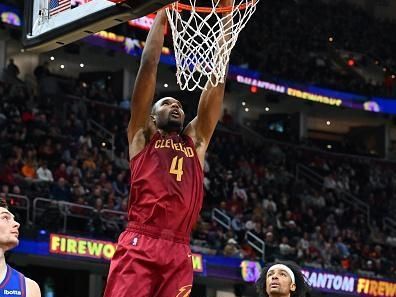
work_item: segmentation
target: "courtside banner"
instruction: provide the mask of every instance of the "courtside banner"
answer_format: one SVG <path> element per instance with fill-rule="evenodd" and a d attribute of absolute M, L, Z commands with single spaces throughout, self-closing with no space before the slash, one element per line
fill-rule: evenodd
<path fill-rule="evenodd" d="M 324 292 L 335 293 L 339 293 L 354 294 L 356 291 L 357 277 L 352 274 L 343 274 L 330 272 L 319 269 L 304 268 L 302 271 L 308 282 L 311 287 L 320 291 Z"/>
<path fill-rule="evenodd" d="M 56 234 L 50 234 L 49 247 L 49 253 L 52 254 L 63 255 L 67 256 L 88 258 L 107 261 L 110 261 L 114 254 L 116 250 L 116 243 L 105 241 L 93 239 Z M 193 270 L 200 273 L 204 272 L 204 268 L 202 255 L 198 254 L 192 254 L 192 258 Z"/>
<path fill-rule="evenodd" d="M 356 290 L 357 294 L 367 296 L 371 296 L 376 297 L 378 296 L 383 297 L 381 296 L 390 297 L 395 297 L 396 295 L 396 282 L 394 281 L 385 280 L 371 279 L 364 277 L 359 277 L 357 281 L 357 285 Z"/>
<path fill-rule="evenodd" d="M 352 93 L 337 91 L 306 84 L 302 84 L 288 81 L 280 80 L 276 82 L 257 79 L 250 76 L 237 74 L 233 78 L 242 84 L 263 89 L 274 92 L 287 95 L 298 99 L 320 103 L 336 107 L 346 107 L 354 109 L 364 110 L 370 112 L 378 112 L 390 114 L 396 114 L 396 98 L 384 98 L 365 96 Z"/>
<path fill-rule="evenodd" d="M 396 297 L 396 280 L 376 279 L 364 277 L 361 277 L 355 274 L 339 273 L 335 273 L 319 269 L 304 268 L 303 273 L 311 287 L 319 291 L 340 294 L 348 294 L 358 296 L 383 297 Z"/>
<path fill-rule="evenodd" d="M 110 261 L 114 254 L 116 250 L 116 243 L 111 242 L 85 238 L 56 234 L 51 234 L 49 244 L 49 253 L 52 254 L 89 258 L 101 260 Z M 194 272 L 202 272 L 204 271 L 202 255 L 198 254 L 192 254 L 192 261 Z"/>
<path fill-rule="evenodd" d="M 50 234 L 49 252 L 52 254 L 58 254 L 72 256 L 93 258 L 96 259 L 111 260 L 115 252 L 116 248 L 116 244 L 112 242 L 106 241 L 76 237 L 69 236 L 56 234 Z"/>
<path fill-rule="evenodd" d="M 40 240 L 29 240 L 21 239 L 19 246 L 12 250 L 12 253 L 50 257 L 68 261 L 73 259 L 83 261 L 94 261 L 98 263 L 108 264 L 113 256 L 116 249 L 116 244 L 110 241 L 106 241 L 89 238 L 71 236 L 60 234 L 50 234 L 49 236 Z M 396 279 L 390 279 L 370 278 L 349 273 L 340 273 L 327 270 L 304 267 L 302 271 L 313 290 L 323 292 L 358 296 L 377 297 L 396 297 Z M 208 277 L 222 279 L 226 279 L 231 281 L 253 283 L 257 280 L 261 272 L 263 266 L 261 262 L 227 257 L 210 255 L 198 253 L 192 253 L 192 263 L 194 272 L 204 277 Z"/>

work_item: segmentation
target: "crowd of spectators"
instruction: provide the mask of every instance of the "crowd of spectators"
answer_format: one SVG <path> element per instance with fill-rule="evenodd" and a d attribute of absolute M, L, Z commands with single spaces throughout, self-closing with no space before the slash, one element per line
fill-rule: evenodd
<path fill-rule="evenodd" d="M 266 243 L 266 261 L 276 258 L 293 259 L 304 265 L 316 266 L 353 271 L 359 270 L 384 275 L 394 274 L 396 249 L 388 242 L 380 219 L 391 208 L 383 206 L 395 202 L 393 187 L 395 180 L 391 164 L 370 163 L 364 159 L 350 159 L 334 158 L 324 153 L 313 153 L 297 147 L 267 143 L 256 145 L 246 144 L 246 140 L 234 129 L 233 133 L 221 131 L 216 132 L 209 150 L 205 166 L 205 201 L 200 219 L 194 230 L 191 243 L 194 250 L 213 254 L 254 259 L 262 256 L 247 243 L 245 234 L 248 230 Z M 1 103 L 0 110 L 0 149 L 1 157 L 0 180 L 3 196 L 11 198 L 12 194 L 47 198 L 47 204 L 37 208 L 37 216 L 34 228 L 42 228 L 52 231 L 63 231 L 63 216 L 69 216 L 67 232 L 76 232 L 99 238 L 115 239 L 125 223 L 129 185 L 126 136 L 124 132 L 130 116 L 127 111 L 88 100 L 61 101 L 57 98 L 32 96 L 24 84 L 2 84 L 0 88 Z M 372 219 L 369 223 L 365 214 L 339 199 L 340 190 L 347 191 L 373 206 Z M 303 179 L 296 178 L 295 167 L 300 161 L 324 177 L 323 185 L 315 186 Z M 103 140 L 89 124 L 91 118 L 115 135 L 115 157 L 113 160 L 110 144 Z M 210 217 L 214 207 L 231 219 L 230 227 L 226 228 Z M 18 201 L 10 199 L 11 206 L 18 210 Z"/>
<path fill-rule="evenodd" d="M 385 195 L 381 198 L 390 200 L 381 204 L 381 199 L 370 201 L 372 208 L 372 222 L 367 222 L 367 214 L 338 198 L 342 191 L 349 191 L 345 185 L 355 183 L 359 175 L 352 175 L 354 163 L 344 159 L 328 161 L 329 156 L 295 147 L 266 144 L 256 147 L 244 145 L 242 141 L 234 136 L 215 136 L 207 159 L 208 165 L 206 176 L 206 209 L 203 213 L 204 220 L 199 223 L 195 233 L 194 242 L 199 245 L 222 250 L 224 254 L 242 257 L 254 257 L 258 255 L 246 242 L 246 232 L 250 231 L 266 243 L 266 260 L 277 258 L 298 260 L 302 265 L 342 269 L 356 271 L 369 271 L 381 274 L 394 273 L 394 263 L 395 249 L 386 243 L 388 235 L 382 230 L 381 220 L 386 214 L 385 209 L 392 199 Z M 320 172 L 325 177 L 321 186 L 315 187 L 305 179 L 296 179 L 294 172 L 296 163 L 305 161 L 306 165 Z M 213 222 L 209 219 L 211 210 L 215 206 L 231 218 L 231 230 L 219 229 L 217 222 Z M 370 184 L 371 193 L 376 193 L 376 185 Z M 338 169 L 337 162 L 350 165 L 346 165 Z M 352 177 L 350 183 L 346 180 L 350 173 Z M 363 192 L 351 192 L 359 196 Z M 371 172 L 370 179 L 377 176 Z"/>
<path fill-rule="evenodd" d="M 396 70 L 396 61 L 394 55 L 396 48 L 395 40 L 389 38 L 396 28 L 396 24 L 389 21 L 376 19 L 365 10 L 343 1 L 288 0 L 284 1 L 271 0 L 260 2 L 253 20 L 247 24 L 245 31 L 241 34 L 232 57 L 234 62 L 280 79 L 285 79 L 353 92 L 359 92 L 366 95 L 373 95 L 394 96 L 396 89 L 395 85 L 396 81 L 392 77 Z M 335 59 L 337 49 L 363 54 L 363 58 L 359 61 L 357 66 L 364 66 L 375 63 L 387 69 L 383 81 L 362 78 L 347 67 L 347 60 Z M 365 30 L 357 29 L 364 24 Z"/>

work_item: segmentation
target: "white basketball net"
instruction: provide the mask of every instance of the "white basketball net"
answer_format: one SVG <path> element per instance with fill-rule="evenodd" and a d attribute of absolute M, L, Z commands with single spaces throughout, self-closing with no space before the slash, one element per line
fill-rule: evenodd
<path fill-rule="evenodd" d="M 181 89 L 192 91 L 198 88 L 204 90 L 207 86 L 207 82 L 216 87 L 220 83 L 224 83 L 228 64 L 231 51 L 235 44 L 239 34 L 255 11 L 258 0 L 233 0 L 232 6 L 233 8 L 230 13 L 217 13 L 215 9 L 219 7 L 219 0 L 211 0 L 212 6 L 210 12 L 201 13 L 195 10 L 197 0 L 189 0 L 192 10 L 188 11 L 181 10 L 177 1 L 165 9 L 172 32 L 177 70 L 176 74 L 178 83 Z"/>

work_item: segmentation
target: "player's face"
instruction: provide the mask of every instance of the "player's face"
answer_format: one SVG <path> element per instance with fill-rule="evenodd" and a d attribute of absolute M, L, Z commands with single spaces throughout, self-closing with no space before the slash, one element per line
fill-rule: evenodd
<path fill-rule="evenodd" d="M 14 217 L 6 208 L 0 207 L 0 248 L 4 249 L 5 251 L 13 248 L 17 246 L 19 242 L 19 229 L 20 225 L 19 223 L 15 221 Z"/>
<path fill-rule="evenodd" d="M 185 116 L 181 103 L 177 100 L 171 97 L 167 97 L 161 99 L 155 103 L 154 110 L 154 120 L 157 128 L 162 129 L 169 132 L 174 131 L 180 132 L 183 128 Z"/>
<path fill-rule="evenodd" d="M 266 290 L 267 294 L 271 297 L 276 296 L 290 296 L 291 292 L 295 291 L 296 287 L 292 282 L 291 278 L 287 272 L 281 269 L 273 269 L 267 273 L 266 282 Z"/>

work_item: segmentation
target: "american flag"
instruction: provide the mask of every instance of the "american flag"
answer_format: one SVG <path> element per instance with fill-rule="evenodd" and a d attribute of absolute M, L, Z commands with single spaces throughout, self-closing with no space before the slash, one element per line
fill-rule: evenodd
<path fill-rule="evenodd" d="M 67 10 L 71 8 L 71 0 L 49 0 L 49 8 L 48 6 L 50 16 L 53 16 L 63 11 Z"/>

